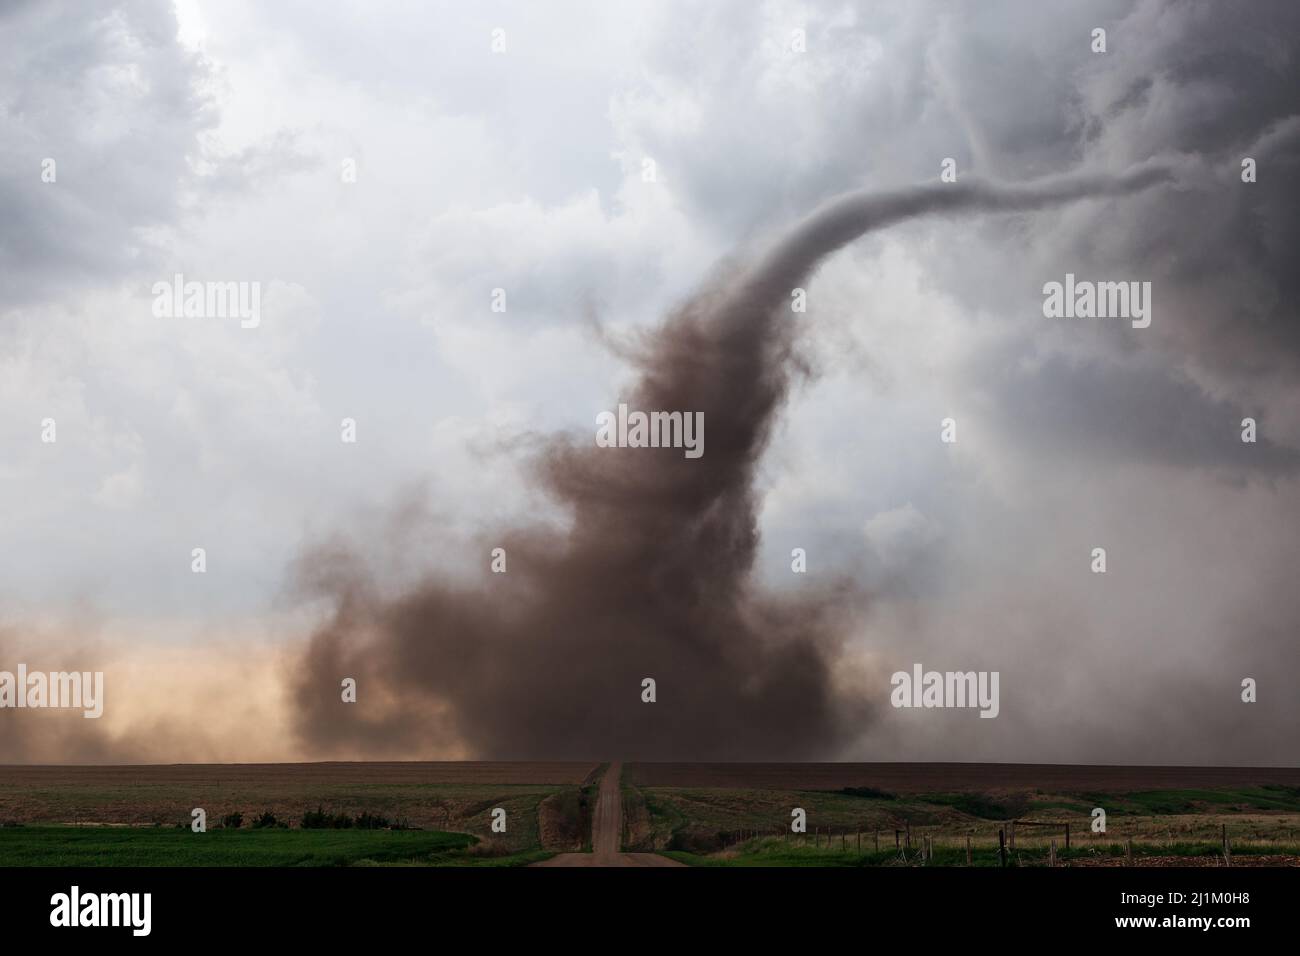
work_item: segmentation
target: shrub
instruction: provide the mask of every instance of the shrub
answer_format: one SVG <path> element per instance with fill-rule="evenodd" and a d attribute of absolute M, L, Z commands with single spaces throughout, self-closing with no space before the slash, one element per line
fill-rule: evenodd
<path fill-rule="evenodd" d="M 385 819 L 367 813 L 363 814 L 354 821 L 352 817 L 345 813 L 332 814 L 324 811 L 322 807 L 318 806 L 317 811 L 305 811 L 300 825 L 304 829 L 349 829 L 355 826 L 361 827 L 369 824 L 368 828 L 377 828 L 388 823 Z"/>
<path fill-rule="evenodd" d="M 272 828 L 287 828 L 289 824 L 278 821 L 274 815 L 268 811 L 263 813 L 258 817 L 254 819 L 251 825 L 253 829 Z"/>
<path fill-rule="evenodd" d="M 300 824 L 303 829 L 325 829 L 330 828 L 332 819 L 330 815 L 323 812 L 322 808 L 319 805 L 316 811 L 307 811 L 304 813 Z"/>
<path fill-rule="evenodd" d="M 241 827 L 243 822 L 243 817 L 242 812 L 237 811 L 223 817 L 220 825 L 224 828 L 237 829 Z"/>

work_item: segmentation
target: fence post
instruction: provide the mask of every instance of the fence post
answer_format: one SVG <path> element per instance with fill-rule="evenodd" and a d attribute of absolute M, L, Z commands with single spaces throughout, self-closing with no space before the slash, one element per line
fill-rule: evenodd
<path fill-rule="evenodd" d="M 911 850 L 910 827 L 910 821 L 905 821 L 905 843 L 907 850 Z"/>
<path fill-rule="evenodd" d="M 1049 867 L 1056 867 L 1056 843 L 1055 839 L 1052 839 L 1050 844 L 1049 859 Z"/>
<path fill-rule="evenodd" d="M 895 827 L 896 850 L 900 849 L 900 831 Z"/>
<path fill-rule="evenodd" d="M 1006 865 L 1006 833 L 1005 829 L 999 828 L 999 851 L 1000 865 L 1005 868 Z"/>
<path fill-rule="evenodd" d="M 1065 828 L 1065 849 L 1068 851 L 1070 848 L 1070 824 L 1066 821 Z"/>
<path fill-rule="evenodd" d="M 971 837 L 968 835 L 966 839 L 966 860 L 967 866 L 973 865 L 971 842 Z"/>

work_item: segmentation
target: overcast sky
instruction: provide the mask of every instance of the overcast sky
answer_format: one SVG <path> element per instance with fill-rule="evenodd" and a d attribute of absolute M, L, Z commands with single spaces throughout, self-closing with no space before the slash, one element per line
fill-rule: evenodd
<path fill-rule="evenodd" d="M 476 756 L 468 742 L 431 737 L 381 752 L 300 734 L 290 694 L 304 641 L 331 607 L 298 583 L 332 541 L 366 557 L 391 593 L 430 574 L 468 581 L 487 569 L 480 529 L 565 516 L 528 478 L 523 450 L 556 431 L 590 442 L 596 414 L 616 406 L 634 373 L 618 343 L 653 327 L 727 256 L 741 257 L 825 200 L 850 189 L 939 182 L 941 167 L 1004 182 L 1160 161 L 1179 169 L 1178 187 L 1029 214 L 907 223 L 842 249 L 814 277 L 799 327 L 801 375 L 760 465 L 756 586 L 779 594 L 846 579 L 860 595 L 835 678 L 876 711 L 833 755 L 842 759 L 1296 764 L 1300 731 L 1300 315 L 1300 7 L 1291 2 L 711 3 L 74 3 L 0 3 L 0 665 L 106 671 L 105 718 L 0 711 L 0 760 L 197 760 Z M 1001 672 L 1000 717 L 889 709 L 889 673 L 912 666 Z M 1065 278 L 1151 282 L 1153 322 L 1044 318 L 1042 285 Z M 188 279 L 261 283 L 261 325 L 244 329 L 237 318 L 156 317 L 151 287 L 179 272 Z M 791 548 L 808 550 L 808 576 L 790 573 Z M 957 420 L 957 443 L 940 442 L 941 419 Z M 1241 442 L 1242 418 L 1258 420 L 1258 442 Z M 1258 703 L 1241 702 L 1242 679 L 1258 680 Z M 207 573 L 191 573 L 193 548 L 206 549 Z M 341 419 L 355 419 L 357 442 L 340 441 Z M 1095 547 L 1107 549 L 1107 573 L 1090 570 Z M 1257 182 L 1242 183 L 1242 158 L 1256 160 Z M 42 442 L 42 420 L 57 422 L 57 442 Z"/>

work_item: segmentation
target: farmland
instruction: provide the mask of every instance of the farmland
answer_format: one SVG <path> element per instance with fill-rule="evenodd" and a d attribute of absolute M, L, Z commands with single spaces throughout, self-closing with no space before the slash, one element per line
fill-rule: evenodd
<path fill-rule="evenodd" d="M 474 838 L 466 834 L 432 831 L 380 830 L 218 829 L 198 836 L 187 828 L 145 827 L 34 827 L 0 829 L 0 861 L 9 866 L 279 866 L 433 865 L 472 866 L 522 865 L 547 857 L 549 853 L 534 850 L 515 853 L 477 852 Z"/>
<path fill-rule="evenodd" d="M 624 776 L 625 840 L 630 850 L 659 851 L 692 865 L 823 866 L 896 865 L 917 863 L 966 865 L 969 840 L 971 865 L 1001 865 L 1000 842 L 1008 841 L 1008 865 L 1039 865 L 1055 860 L 1073 865 L 1168 865 L 1169 858 L 1188 865 L 1222 860 L 1225 836 L 1235 865 L 1300 863 L 1300 771 L 1286 769 L 907 764 L 630 764 Z M 806 813 L 806 834 L 791 833 L 791 812 L 798 807 Z M 1094 808 L 1106 811 L 1106 832 L 1093 832 Z"/>
<path fill-rule="evenodd" d="M 1027 866 L 1300 865 L 1300 770 L 1284 769 L 918 764 L 632 764 L 610 778 L 606 858 L 647 865 L 669 859 L 695 866 Z M 593 839 L 592 822 L 603 768 L 619 764 L 518 762 L 510 763 L 356 763 L 0 768 L 0 865 L 332 866 L 337 865 L 522 865 L 566 853 L 567 865 L 585 864 Z M 208 833 L 191 833 L 191 811 L 205 809 Z M 506 833 L 491 832 L 492 811 L 506 810 Z M 791 832 L 792 810 L 803 811 L 807 831 Z M 1093 828 L 1097 808 L 1105 810 L 1105 832 Z"/>
<path fill-rule="evenodd" d="M 93 866 L 97 853 L 102 861 L 151 860 L 160 865 L 318 865 L 332 862 L 423 860 L 475 862 L 518 855 L 525 863 L 559 851 L 584 850 L 590 842 L 586 787 L 600 769 L 596 763 L 517 763 L 354 763 L 69 767 L 13 766 L 0 768 L 0 866 L 55 859 Z M 302 817 L 319 809 L 333 820 L 353 821 L 364 814 L 378 819 L 385 830 L 301 830 Z M 209 832 L 199 857 L 189 836 L 193 808 L 205 810 Z M 491 832 L 492 810 L 506 810 L 506 833 Z M 250 824 L 266 814 L 277 824 L 254 832 Z M 221 826 L 234 813 L 243 816 L 240 827 Z"/>
<path fill-rule="evenodd" d="M 1023 764 L 920 763 L 628 763 L 624 779 L 637 786 L 648 787 L 801 790 L 833 790 L 872 787 L 897 793 L 917 793 L 951 791 L 1083 790 L 1112 791 L 1161 790 L 1198 787 L 1207 789 L 1247 785 L 1272 784 L 1300 787 L 1300 768 L 1183 767 Z"/>

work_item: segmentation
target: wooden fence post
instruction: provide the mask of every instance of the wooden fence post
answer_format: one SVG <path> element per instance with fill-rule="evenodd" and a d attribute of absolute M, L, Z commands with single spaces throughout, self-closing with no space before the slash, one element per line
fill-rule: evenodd
<path fill-rule="evenodd" d="M 1056 843 L 1055 839 L 1052 839 L 1050 844 L 1049 857 L 1049 867 L 1056 867 Z"/>
<path fill-rule="evenodd" d="M 1000 865 L 1004 867 L 1006 866 L 1006 833 L 1005 829 L 999 828 L 999 851 Z"/>
<path fill-rule="evenodd" d="M 966 839 L 966 860 L 967 866 L 973 865 L 971 842 L 971 837 L 968 835 Z"/>
<path fill-rule="evenodd" d="M 1066 821 L 1065 828 L 1065 849 L 1068 851 L 1070 848 L 1070 824 Z"/>

